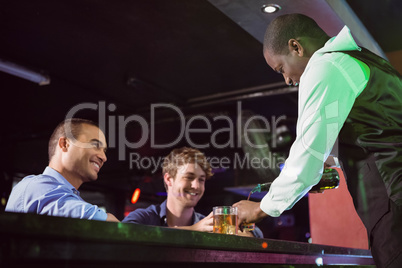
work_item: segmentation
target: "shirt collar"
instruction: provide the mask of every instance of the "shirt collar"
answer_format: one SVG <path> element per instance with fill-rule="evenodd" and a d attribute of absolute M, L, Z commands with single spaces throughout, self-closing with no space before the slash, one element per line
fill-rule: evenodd
<path fill-rule="evenodd" d="M 333 37 L 325 43 L 324 47 L 323 47 L 315 52 L 315 53 L 319 54 L 323 54 L 329 52 L 344 51 L 361 50 L 361 49 L 357 44 L 353 38 L 351 34 L 350 29 L 346 26 L 344 26 L 342 30 L 339 32 L 337 36 Z"/>
<path fill-rule="evenodd" d="M 80 195 L 79 191 L 70 183 L 58 172 L 52 168 L 48 166 L 47 166 L 42 174 L 50 176 L 54 178 L 59 182 L 62 184 L 66 185 L 72 192 L 78 195 Z"/>
<path fill-rule="evenodd" d="M 159 214 L 160 218 L 166 217 L 167 203 L 167 198 L 162 204 L 161 202 L 160 210 Z"/>
<path fill-rule="evenodd" d="M 357 44 L 353 38 L 351 34 L 350 29 L 346 26 L 344 26 L 337 36 L 331 38 L 327 41 L 323 47 L 319 49 L 313 54 L 311 58 L 307 64 L 306 68 L 302 75 L 300 79 L 300 85 L 302 85 L 302 79 L 303 81 L 307 69 L 314 65 L 315 60 L 319 60 L 320 57 L 329 52 L 345 51 L 362 50 Z M 299 87 L 299 92 L 301 92 L 300 89 Z"/>
<path fill-rule="evenodd" d="M 159 216 L 162 224 L 167 226 L 167 214 L 166 216 L 167 208 L 167 199 L 162 203 L 161 203 L 160 207 Z M 195 209 L 193 212 L 192 220 L 192 224 L 194 224 L 201 220 L 200 215 L 197 215 L 199 214 L 195 212 Z"/>
<path fill-rule="evenodd" d="M 198 213 L 197 214 L 194 210 L 193 217 L 193 224 L 197 223 L 198 222 L 202 219 L 202 215 Z"/>
<path fill-rule="evenodd" d="M 162 226 L 167 226 L 167 221 L 166 212 L 167 208 L 166 203 L 167 205 L 167 198 L 162 204 L 161 202 L 159 214 L 161 225 Z"/>

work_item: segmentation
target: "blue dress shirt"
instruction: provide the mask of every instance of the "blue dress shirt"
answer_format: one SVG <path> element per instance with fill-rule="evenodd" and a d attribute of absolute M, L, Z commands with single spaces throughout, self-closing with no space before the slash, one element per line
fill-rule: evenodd
<path fill-rule="evenodd" d="M 24 178 L 12 189 L 5 211 L 11 212 L 30 213 L 56 216 L 105 221 L 108 214 L 96 206 L 84 201 L 80 196 L 78 191 L 59 173 L 50 167 L 46 167 L 42 175 L 31 175 Z"/>
<path fill-rule="evenodd" d="M 167 221 L 166 212 L 167 208 L 166 205 L 167 201 L 165 200 L 162 204 L 152 205 L 146 208 L 139 208 L 129 213 L 122 221 L 124 223 L 132 223 L 148 225 L 157 226 L 162 226 L 167 227 Z M 203 219 L 205 216 L 199 213 L 194 211 L 191 226 Z M 256 229 L 252 232 L 254 236 L 259 238 L 263 238 L 263 234 L 261 230 L 257 227 L 254 228 Z"/>

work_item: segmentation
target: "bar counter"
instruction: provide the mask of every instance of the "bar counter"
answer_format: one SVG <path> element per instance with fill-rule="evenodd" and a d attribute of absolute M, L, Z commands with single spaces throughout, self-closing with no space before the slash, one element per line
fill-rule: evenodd
<path fill-rule="evenodd" d="M 195 267 L 316 267 L 321 265 L 335 267 L 375 267 L 369 250 L 337 247 L 305 243 L 208 233 L 126 223 L 117 223 L 94 221 L 38 215 L 1 212 L 0 217 L 0 267 L 32 266 L 65 267 Z"/>

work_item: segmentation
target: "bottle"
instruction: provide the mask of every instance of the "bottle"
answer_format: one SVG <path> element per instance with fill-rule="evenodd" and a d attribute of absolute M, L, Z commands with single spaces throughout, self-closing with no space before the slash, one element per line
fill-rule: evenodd
<path fill-rule="evenodd" d="M 312 187 L 310 191 L 326 190 L 330 189 L 334 189 L 338 187 L 340 179 L 339 178 L 339 174 L 337 170 L 333 168 L 325 168 L 323 172 L 323 174 L 320 181 L 316 185 Z"/>
<path fill-rule="evenodd" d="M 316 185 L 312 187 L 310 191 L 326 190 L 330 189 L 334 189 L 338 187 L 340 179 L 339 180 L 339 175 L 338 171 L 334 168 L 325 168 L 323 172 L 323 174 L 320 180 Z M 266 182 L 268 183 L 259 184 L 254 188 L 250 191 L 249 198 L 252 193 L 265 191 L 269 191 L 270 185 L 271 187 L 272 182 Z"/>

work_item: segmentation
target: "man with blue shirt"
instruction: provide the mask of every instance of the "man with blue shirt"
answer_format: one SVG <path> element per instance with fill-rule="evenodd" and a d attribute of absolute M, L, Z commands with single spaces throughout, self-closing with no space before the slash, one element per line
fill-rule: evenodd
<path fill-rule="evenodd" d="M 202 197 L 205 190 L 205 182 L 212 176 L 211 167 L 203 153 L 196 149 L 184 147 L 179 149 L 175 149 L 164 159 L 163 168 L 163 178 L 167 194 L 167 198 L 163 203 L 156 205 L 152 205 L 144 209 L 140 208 L 131 212 L 122 222 L 126 222 L 149 225 L 170 227 L 195 231 L 213 232 L 213 223 L 212 212 L 206 217 L 193 209 Z M 263 237 L 261 230 L 257 228 L 252 232 L 240 232 L 239 235 L 250 236 Z"/>
<path fill-rule="evenodd" d="M 49 158 L 49 164 L 41 175 L 31 175 L 24 178 L 13 188 L 7 203 L 5 211 L 12 212 L 29 213 L 94 220 L 119 222 L 113 214 L 107 213 L 102 210 L 97 206 L 86 202 L 80 197 L 78 189 L 85 182 L 95 181 L 101 168 L 107 159 L 105 154 L 106 150 L 106 140 L 104 134 L 94 122 L 87 120 L 74 118 L 65 120 L 56 127 L 49 141 L 49 146 L 48 150 Z"/>
<path fill-rule="evenodd" d="M 356 210 L 366 228 L 374 261 L 378 267 L 396 268 L 402 267 L 402 83 L 402 78 L 387 61 L 367 50 L 358 46 L 346 25 L 336 37 L 331 38 L 309 17 L 299 14 L 281 15 L 271 22 L 266 31 L 264 42 L 264 56 L 267 63 L 272 69 L 281 74 L 289 85 L 299 85 L 299 99 L 297 129 L 297 136 L 291 148 L 283 169 L 261 202 L 242 201 L 233 205 L 238 207 L 240 222 L 255 222 L 267 216 L 277 217 L 285 210 L 289 209 L 320 180 L 323 169 L 323 163 L 331 151 L 337 138 L 339 138 L 339 157 L 343 165 L 347 179 L 348 189 L 353 199 Z"/>

